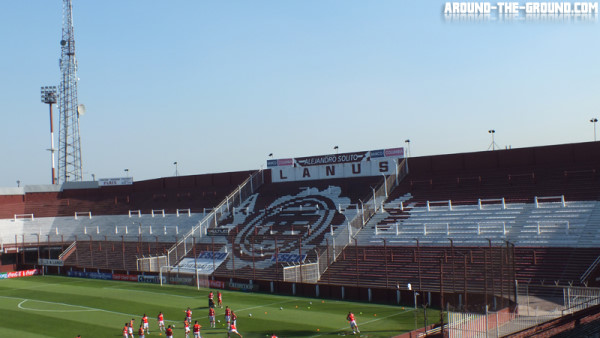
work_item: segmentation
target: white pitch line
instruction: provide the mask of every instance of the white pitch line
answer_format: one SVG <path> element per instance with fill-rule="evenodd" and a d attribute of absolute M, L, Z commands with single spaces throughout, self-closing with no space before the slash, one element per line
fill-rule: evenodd
<path fill-rule="evenodd" d="M 137 290 L 133 289 L 133 290 L 121 288 L 113 287 L 104 287 L 104 289 L 110 289 L 126 291 L 130 291 L 142 293 L 148 293 L 162 295 L 170 297 L 179 297 L 189 299 L 190 297 L 191 296 L 173 295 L 166 293 L 157 292 L 141 290 Z M 293 300 L 277 302 L 247 308 L 243 309 L 235 310 L 238 312 L 240 312 L 263 307 L 280 304 L 292 302 L 299 301 L 299 299 L 293 299 Z"/>
<path fill-rule="evenodd" d="M 361 323 L 361 326 L 365 325 L 381 320 L 389 318 L 395 316 L 412 311 L 414 311 L 412 309 L 410 310 L 404 310 L 404 311 L 389 315 L 389 316 L 382 317 L 365 322 Z M 349 326 L 345 326 L 341 328 L 331 332 L 330 333 L 334 332 L 338 332 L 346 329 Z M 323 334 L 319 334 L 308 337 L 311 338 L 318 337 L 324 334 L 330 334 L 328 333 L 321 333 Z"/>
<path fill-rule="evenodd" d="M 249 310 L 257 308 L 266 307 L 274 305 L 288 303 L 297 301 L 300 299 L 293 299 L 293 300 L 277 302 L 273 303 L 260 305 L 243 309 L 235 310 L 239 312 L 240 312 Z"/>
<path fill-rule="evenodd" d="M 68 282 L 57 284 L 42 284 L 29 287 L 19 288 L 0 289 L 0 292 L 12 291 L 25 290 L 29 290 L 39 288 L 46 288 L 46 287 L 50 288 L 59 287 L 68 284 L 72 284 L 84 282 L 84 280 L 78 281 L 80 280 L 76 281 Z"/>
<path fill-rule="evenodd" d="M 121 315 L 133 318 L 134 317 L 138 317 L 141 315 L 137 314 L 131 314 L 113 311 L 108 310 L 104 309 L 94 308 L 80 305 L 66 304 L 68 303 L 53 302 L 37 300 L 33 299 L 29 299 L 18 297 L 0 296 L 0 298 L 14 299 L 18 300 L 29 301 L 33 301 L 42 302 L 50 304 L 56 304 L 70 306 L 76 306 L 87 310 L 81 310 L 84 311 L 97 311 L 115 314 L 117 315 Z M 177 321 L 169 320 L 165 320 L 165 321 L 170 322 L 179 322 Z M 28 310 L 30 309 L 26 309 L 22 308 L 24 310 Z"/>
<path fill-rule="evenodd" d="M 130 292 L 147 293 L 161 295 L 171 297 L 175 297 L 186 298 L 188 299 L 194 296 L 171 295 L 173 294 L 171 294 L 158 292 L 141 290 L 130 289 L 114 287 L 105 287 L 102 289 L 108 289 L 124 291 Z"/>
<path fill-rule="evenodd" d="M 43 303 L 56 304 L 69 306 L 76 307 L 80 307 L 82 306 L 60 303 L 43 301 L 26 299 L 24 300 L 18 304 L 18 308 L 19 308 L 23 310 L 35 311 L 44 312 L 58 312 L 62 313 L 73 312 L 79 312 L 98 311 L 95 309 L 90 309 L 88 308 L 72 310 L 65 310 L 45 309 L 41 309 L 27 308 L 22 305 L 28 301 L 35 302 Z"/>

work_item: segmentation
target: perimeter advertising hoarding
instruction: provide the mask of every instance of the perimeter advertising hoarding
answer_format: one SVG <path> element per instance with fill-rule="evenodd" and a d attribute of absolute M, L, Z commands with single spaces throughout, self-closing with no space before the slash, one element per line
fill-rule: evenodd
<path fill-rule="evenodd" d="M 138 275 L 119 274 L 113 274 L 112 279 L 115 280 L 124 281 L 137 282 L 138 280 Z"/>
<path fill-rule="evenodd" d="M 140 283 L 151 283 L 160 284 L 161 282 L 161 280 L 160 276 L 156 275 L 138 275 L 138 280 L 136 280 Z M 162 282 L 165 283 L 167 282 L 166 278 L 164 275 L 162 278 Z"/>
<path fill-rule="evenodd" d="M 88 278 L 93 279 L 108 280 L 112 280 L 114 276 L 110 273 L 91 272 L 75 271 L 68 271 L 66 276 L 73 277 Z"/>
<path fill-rule="evenodd" d="M 404 148 L 391 148 L 376 150 L 349 153 L 325 155 L 278 160 L 269 160 L 266 165 L 272 169 L 272 182 L 278 182 L 297 181 L 370 176 L 389 175 L 395 173 L 396 164 L 400 159 L 404 157 Z"/>
<path fill-rule="evenodd" d="M 238 283 L 236 282 L 229 282 L 227 285 L 229 290 L 237 290 L 250 292 L 251 291 L 258 291 L 259 289 L 259 285 L 257 284 Z"/>
<path fill-rule="evenodd" d="M 37 269 L 32 269 L 28 270 L 25 270 L 12 272 L 8 272 L 0 273 L 0 279 L 7 279 L 25 277 L 31 276 L 39 274 L 39 270 Z"/>
<path fill-rule="evenodd" d="M 216 280 L 200 279 L 198 282 L 198 283 L 200 287 L 209 288 L 213 288 L 224 289 L 225 287 L 225 282 Z"/>

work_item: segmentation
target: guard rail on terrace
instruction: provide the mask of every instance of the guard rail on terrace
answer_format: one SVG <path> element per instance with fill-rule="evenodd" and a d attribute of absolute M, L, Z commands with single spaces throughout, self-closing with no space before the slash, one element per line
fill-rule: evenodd
<path fill-rule="evenodd" d="M 318 255 L 316 268 L 318 268 L 318 273 L 319 279 L 327 269 L 337 258 L 348 244 L 350 244 L 352 240 L 356 235 L 375 213 L 377 213 L 378 209 L 383 208 L 383 200 L 388 197 L 393 188 L 401 182 L 408 173 L 407 159 L 403 159 L 401 162 L 397 163 L 395 173 L 388 176 L 384 176 L 384 180 L 378 188 L 374 189 L 373 196 L 370 200 L 361 203 L 361 207 L 353 219 L 349 220 L 347 227 L 339 227 L 331 237 L 326 239 L 326 249 Z M 297 269 L 303 269 L 303 265 L 299 265 Z M 377 203 L 377 199 L 381 199 L 382 203 Z M 296 275 L 303 276 L 302 272 Z"/>
<path fill-rule="evenodd" d="M 540 309 L 538 305 L 534 307 L 529 304 L 529 295 L 520 294 L 519 308 L 517 312 L 502 310 L 495 312 L 489 311 L 486 306 L 486 314 L 466 313 L 448 311 L 447 323 L 444 327 L 448 337 L 489 337 L 497 338 L 506 336 L 541 324 L 591 307 L 600 304 L 600 289 L 596 288 L 566 287 L 558 287 L 546 286 L 548 290 L 555 289 L 555 298 L 557 302 L 553 308 L 547 308 L 550 291 L 545 295 L 546 309 Z M 440 328 L 425 333 L 432 334 L 440 332 Z"/>
<path fill-rule="evenodd" d="M 599 255 L 596 259 L 590 266 L 582 275 L 580 278 L 580 281 L 583 285 L 584 284 L 593 271 L 597 268 L 600 263 L 600 257 Z"/>
<path fill-rule="evenodd" d="M 179 260 L 186 256 L 195 244 L 195 235 L 201 237 L 206 235 L 207 229 L 216 227 L 221 216 L 230 211 L 231 208 L 239 206 L 242 202 L 257 190 L 264 182 L 264 172 L 262 169 L 252 174 L 243 182 L 217 206 L 186 234 L 173 245 L 167 252 L 166 259 L 162 258 L 166 256 L 138 258 L 138 267 L 142 266 L 152 270 L 143 270 L 150 271 L 159 272 L 161 267 L 166 265 L 175 266 Z"/>

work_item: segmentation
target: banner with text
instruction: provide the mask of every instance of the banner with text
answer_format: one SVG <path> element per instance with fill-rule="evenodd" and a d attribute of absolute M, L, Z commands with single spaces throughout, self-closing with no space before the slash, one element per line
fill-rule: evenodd
<path fill-rule="evenodd" d="M 64 266 L 64 261 L 60 259 L 45 259 L 40 258 L 38 259 L 38 263 L 39 265 L 54 266 Z"/>
<path fill-rule="evenodd" d="M 228 255 L 228 253 L 218 252 L 205 251 L 200 253 L 196 259 L 192 258 L 185 258 L 180 261 L 181 262 L 170 271 L 174 272 L 195 273 L 198 269 L 198 274 L 203 275 L 209 275 L 224 262 Z"/>
<path fill-rule="evenodd" d="M 39 274 L 39 270 L 37 269 L 33 269 L 29 270 L 25 270 L 12 272 L 8 272 L 0 273 L 0 279 L 8 279 L 24 277 L 33 276 Z"/>
<path fill-rule="evenodd" d="M 267 165 L 272 171 L 272 182 L 278 182 L 313 180 L 370 176 L 389 175 L 394 174 L 396 169 L 396 165 L 404 156 L 404 148 L 391 148 L 376 150 L 350 153 L 315 156 L 281 160 L 268 160 Z"/>
<path fill-rule="evenodd" d="M 123 178 L 102 178 L 98 180 L 98 185 L 102 187 L 105 186 L 111 186 L 128 185 L 132 185 L 133 183 L 133 178 L 131 177 L 127 177 Z"/>

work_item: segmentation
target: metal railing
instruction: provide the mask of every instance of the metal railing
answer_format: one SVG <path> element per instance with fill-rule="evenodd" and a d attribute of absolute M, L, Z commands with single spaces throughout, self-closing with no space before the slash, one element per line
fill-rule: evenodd
<path fill-rule="evenodd" d="M 243 182 L 217 206 L 186 234 L 180 239 L 167 251 L 166 262 L 159 260 L 157 264 L 147 264 L 157 270 L 147 270 L 158 272 L 161 266 L 166 265 L 175 266 L 180 259 L 186 256 L 193 247 L 195 243 L 196 234 L 199 237 L 205 236 L 208 228 L 215 228 L 218 224 L 219 220 L 233 208 L 238 206 L 247 198 L 257 190 L 264 182 L 264 172 L 262 169 L 252 174 Z M 138 260 L 149 260 L 149 258 L 139 258 Z"/>
<path fill-rule="evenodd" d="M 483 314 L 455 312 L 448 312 L 448 323 L 445 327 L 449 337 L 501 337 L 530 328 L 566 315 L 600 304 L 600 289 L 596 288 L 568 287 L 536 286 L 541 297 L 542 303 L 530 302 L 529 286 L 521 287 L 527 294 L 521 294 L 518 313 L 504 310 L 496 312 L 487 311 Z M 548 299 L 554 299 L 550 306 L 548 303 Z"/>
<path fill-rule="evenodd" d="M 58 257 L 58 259 L 65 261 L 67 258 L 75 249 L 77 242 L 75 241 L 69 245 Z"/>
<path fill-rule="evenodd" d="M 383 207 L 384 202 L 388 197 L 393 188 L 401 182 L 408 173 L 407 159 L 403 159 L 401 162 L 397 163 L 395 173 L 388 176 L 383 175 L 385 180 L 376 188 L 373 188 L 372 195 L 366 202 L 360 201 L 359 209 L 354 218 L 348 221 L 346 226 L 340 226 L 327 240 L 325 250 L 319 254 L 317 259 L 319 270 L 319 276 L 322 276 L 329 266 L 334 262 L 344 249 L 375 213 Z"/>
<path fill-rule="evenodd" d="M 580 278 L 580 281 L 583 285 L 587 279 L 591 274 L 598 266 L 600 263 L 600 257 L 599 255 L 596 259 L 590 266 L 582 275 Z"/>

